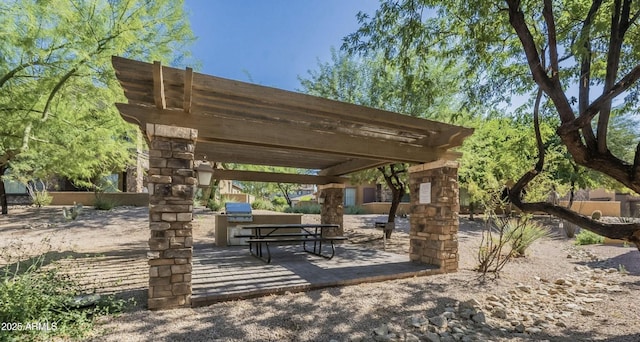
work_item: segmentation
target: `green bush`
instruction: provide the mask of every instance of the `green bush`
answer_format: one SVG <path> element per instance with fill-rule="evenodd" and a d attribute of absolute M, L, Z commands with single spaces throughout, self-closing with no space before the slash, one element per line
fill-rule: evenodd
<path fill-rule="evenodd" d="M 254 200 L 251 204 L 252 209 L 257 210 L 274 210 L 274 205 L 268 200 L 259 198 Z"/>
<path fill-rule="evenodd" d="M 271 202 L 275 207 L 282 207 L 288 205 L 288 204 L 285 198 L 281 197 L 276 197 L 272 199 Z"/>
<path fill-rule="evenodd" d="M 576 235 L 576 239 L 575 243 L 576 245 L 580 245 L 599 244 L 604 243 L 604 237 L 592 232 L 585 229 L 583 229 Z"/>
<path fill-rule="evenodd" d="M 349 215 L 361 215 L 366 213 L 364 209 L 365 208 L 363 208 L 359 206 L 347 206 L 349 207 L 345 207 L 344 214 Z"/>
<path fill-rule="evenodd" d="M 0 331 L 0 340 L 5 341 L 39 340 L 44 341 L 51 340 L 55 337 L 70 338 L 76 339 L 88 335 L 91 331 L 95 318 L 122 311 L 126 305 L 126 300 L 117 300 L 112 297 L 101 299 L 94 305 L 83 308 L 79 308 L 76 301 L 80 292 L 80 286 L 55 268 L 42 269 L 44 259 L 42 255 L 27 265 L 16 263 L 12 267 L 6 266 L 0 277 L 0 322 L 9 323 L 22 326 L 22 330 Z M 26 267 L 23 271 L 21 267 Z"/>
<path fill-rule="evenodd" d="M 320 214 L 321 212 L 321 205 L 319 204 L 309 204 L 305 205 L 292 207 L 294 208 L 289 207 L 285 209 L 285 212 L 290 213 L 312 214 Z"/>
<path fill-rule="evenodd" d="M 209 199 L 207 203 L 206 207 L 213 211 L 219 211 L 224 207 L 224 203 L 217 201 L 214 199 Z"/>
<path fill-rule="evenodd" d="M 94 208 L 98 210 L 110 210 L 119 205 L 119 204 L 116 200 L 106 197 L 102 195 L 96 195 L 96 197 L 94 203 Z"/>
<path fill-rule="evenodd" d="M 47 189 L 47 185 L 43 180 L 37 180 L 39 181 L 27 182 L 26 187 L 28 193 L 32 200 L 32 204 L 38 207 L 46 206 L 51 204 L 53 197 L 48 193 Z M 41 184 L 38 187 L 37 183 Z"/>
<path fill-rule="evenodd" d="M 50 204 L 51 204 L 53 197 L 45 190 L 41 191 L 37 191 L 33 193 L 32 198 L 32 204 L 38 207 L 46 206 Z"/>

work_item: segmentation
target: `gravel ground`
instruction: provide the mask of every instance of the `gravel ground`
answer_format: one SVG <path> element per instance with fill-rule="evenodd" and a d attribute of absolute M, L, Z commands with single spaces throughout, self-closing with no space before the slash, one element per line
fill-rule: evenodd
<path fill-rule="evenodd" d="M 486 322 L 476 324 L 470 321 L 453 340 L 508 341 L 640 341 L 640 310 L 634 301 L 640 294 L 640 253 L 633 247 L 602 245 L 578 247 L 562 236 L 556 221 L 547 218 L 539 220 L 552 229 L 554 234 L 535 243 L 524 258 L 516 259 L 505 267 L 498 279 L 483 281 L 473 270 L 483 224 L 460 218 L 460 269 L 457 273 L 384 282 L 220 303 L 205 307 L 152 312 L 144 309 L 145 292 L 140 290 L 124 292 L 137 298 L 139 304 L 120 316 L 101 319 L 96 326 L 93 341 L 353 341 L 433 340 L 437 334 L 445 341 L 447 332 L 430 324 L 415 324 L 418 320 L 431 318 L 453 310 L 461 310 L 462 304 L 474 299 L 478 310 L 487 316 Z M 8 216 L 0 216 L 0 263 L 5 263 L 18 255 L 45 253 L 63 263 L 65 256 L 128 257 L 139 267 L 119 267 L 118 272 L 132 272 L 130 283 L 120 282 L 121 287 L 139 288 L 146 280 L 144 261 L 148 236 L 146 208 L 120 208 L 107 212 L 86 209 L 78 220 L 68 222 L 63 219 L 60 207 L 34 208 L 12 207 Z M 385 218 L 377 215 L 345 216 L 345 232 L 352 243 L 370 248 L 382 248 L 381 232 L 371 228 L 374 222 Z M 408 219 L 399 218 L 393 235 L 386 247 L 387 251 L 408 253 Z M 194 228 L 195 243 L 211 243 L 210 214 L 197 210 Z M 502 320 L 496 313 L 500 305 L 498 299 L 507 304 L 510 317 Z M 318 222 L 318 215 L 305 215 L 304 222 Z M 517 331 L 515 323 L 540 330 Z M 382 326 L 389 331 L 379 334 Z M 74 270 L 82 274 L 84 268 Z M 536 321 L 544 313 L 546 318 Z"/>

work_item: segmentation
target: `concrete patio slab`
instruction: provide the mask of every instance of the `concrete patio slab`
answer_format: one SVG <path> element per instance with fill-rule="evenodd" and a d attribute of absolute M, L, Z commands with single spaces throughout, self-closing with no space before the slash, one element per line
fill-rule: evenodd
<path fill-rule="evenodd" d="M 442 273 L 436 266 L 410 262 L 408 256 L 343 244 L 336 247 L 336 256 L 329 260 L 304 252 L 301 246 L 272 246 L 272 262 L 268 264 L 252 256 L 247 247 L 198 247 L 194 248 L 192 290 L 192 306 L 196 307 L 223 301 L 249 298 L 288 292 L 296 292 L 338 286 L 353 285 L 361 283 L 430 275 Z"/>

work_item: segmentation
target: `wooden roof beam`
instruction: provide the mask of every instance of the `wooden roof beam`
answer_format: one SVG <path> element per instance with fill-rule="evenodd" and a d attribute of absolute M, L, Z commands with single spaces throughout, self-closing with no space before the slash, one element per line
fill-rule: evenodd
<path fill-rule="evenodd" d="M 232 170 L 214 169 L 212 178 L 217 179 L 244 181 L 271 182 L 282 183 L 309 184 L 313 184 L 320 185 L 334 183 L 345 183 L 349 182 L 349 178 L 330 176 L 322 176 L 298 174 L 291 174 L 237 170 Z"/>
<path fill-rule="evenodd" d="M 184 81 L 184 89 L 183 108 L 185 113 L 191 113 L 192 98 L 193 78 L 193 69 L 189 67 L 185 68 Z"/>
<path fill-rule="evenodd" d="M 153 61 L 153 90 L 154 100 L 156 108 L 161 109 L 166 109 L 166 101 L 164 89 L 164 84 L 162 68 L 161 62 L 157 61 Z"/>
<path fill-rule="evenodd" d="M 239 146 L 232 144 L 214 144 L 207 142 L 198 142 L 195 147 L 195 158 L 212 160 L 217 162 L 275 166 L 292 167 L 308 169 L 321 169 L 336 163 L 334 160 L 341 160 L 342 158 L 334 156 L 332 158 L 320 157 L 314 153 L 306 153 L 302 154 L 296 151 L 290 151 L 287 154 L 279 153 L 278 149 L 266 148 L 259 148 L 255 146 Z"/>
<path fill-rule="evenodd" d="M 452 125 L 368 107 L 328 99 L 315 96 L 242 82 L 193 72 L 193 98 L 200 97 L 206 97 L 223 98 L 237 102 L 252 103 L 264 109 L 270 107 L 279 110 L 283 109 L 316 117 L 331 118 L 367 123 L 411 131 L 425 131 L 439 132 L 452 127 Z M 124 79 L 144 81 L 148 72 L 149 63 L 113 56 L 112 63 L 117 72 L 116 74 L 120 80 Z M 165 76 L 174 83 L 180 83 L 184 70 L 168 67 L 163 67 Z"/>
<path fill-rule="evenodd" d="M 150 107 L 118 103 L 116 105 L 122 115 L 138 122 L 141 127 L 146 127 L 147 123 L 179 126 L 198 129 L 198 141 L 206 141 L 232 143 L 240 145 L 252 145 L 264 147 L 274 147 L 290 149 L 294 151 L 319 152 L 351 157 L 377 160 L 421 163 L 433 160 L 446 151 L 440 149 L 377 139 L 332 132 L 320 131 L 294 125 L 270 122 L 261 122 L 253 124 L 249 121 L 238 118 L 227 118 L 201 114 L 195 112 L 187 116 L 177 114 L 175 110 L 160 110 Z"/>
<path fill-rule="evenodd" d="M 327 176 L 335 176 L 344 175 L 358 171 L 364 170 L 385 165 L 390 163 L 389 161 L 385 161 L 364 159 L 353 159 L 346 162 L 341 163 L 322 170 L 317 174 Z"/>

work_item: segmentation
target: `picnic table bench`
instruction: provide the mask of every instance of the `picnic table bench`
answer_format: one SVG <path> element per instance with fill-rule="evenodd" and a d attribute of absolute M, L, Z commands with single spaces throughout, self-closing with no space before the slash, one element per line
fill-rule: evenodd
<path fill-rule="evenodd" d="M 334 242 L 348 239 L 343 236 L 333 236 L 329 235 L 330 231 L 339 229 L 339 225 L 329 224 L 264 224 L 262 225 L 245 225 L 241 227 L 245 233 L 235 235 L 235 237 L 243 238 L 247 238 L 246 242 L 249 244 L 249 249 L 251 254 L 267 263 L 271 262 L 270 244 L 294 244 L 301 243 L 304 251 L 327 259 L 332 259 L 335 254 L 335 247 Z M 323 253 L 322 244 L 330 243 L 331 253 L 327 254 Z M 293 233 L 292 230 L 299 230 Z"/>

